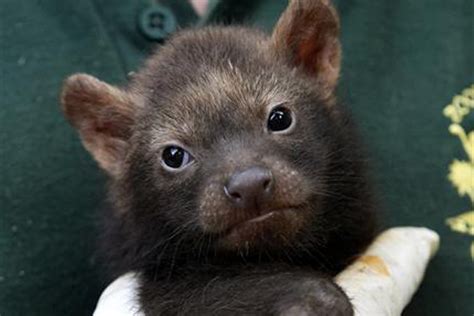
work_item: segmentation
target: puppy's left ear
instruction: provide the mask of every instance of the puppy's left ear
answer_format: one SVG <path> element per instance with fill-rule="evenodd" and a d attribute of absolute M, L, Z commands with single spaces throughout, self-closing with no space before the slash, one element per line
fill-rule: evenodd
<path fill-rule="evenodd" d="M 122 169 L 121 165 L 125 158 L 129 145 L 129 140 L 137 106 L 137 102 L 130 93 L 85 74 L 76 74 L 71 76 L 65 81 L 61 96 L 62 108 L 67 119 L 78 131 L 85 147 L 92 155 L 101 167 L 112 177 L 117 177 Z"/>
<path fill-rule="evenodd" d="M 272 43 L 278 55 L 282 57 L 293 66 L 301 67 L 309 74 L 316 77 L 325 88 L 331 93 L 336 86 L 340 68 L 340 63 L 339 22 L 337 14 L 329 0 L 291 0 L 289 6 L 280 18 L 273 32 L 272 39 Z"/>

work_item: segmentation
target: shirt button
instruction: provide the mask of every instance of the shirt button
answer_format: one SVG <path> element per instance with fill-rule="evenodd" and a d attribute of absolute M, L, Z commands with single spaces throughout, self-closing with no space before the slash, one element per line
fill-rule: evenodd
<path fill-rule="evenodd" d="M 176 24 L 176 19 L 171 10 L 164 6 L 160 5 L 154 5 L 145 9 L 140 13 L 139 18 L 139 28 L 142 33 L 148 38 L 152 40 L 160 41 L 164 41 L 171 33 L 175 31 L 177 23 Z"/>

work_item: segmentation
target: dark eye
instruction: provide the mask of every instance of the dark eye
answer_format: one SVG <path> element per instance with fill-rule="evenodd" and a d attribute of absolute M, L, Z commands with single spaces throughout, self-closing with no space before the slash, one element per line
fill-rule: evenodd
<path fill-rule="evenodd" d="M 267 124 L 268 130 L 275 132 L 283 131 L 289 129 L 292 124 L 293 119 L 292 118 L 291 112 L 287 108 L 280 106 L 273 108 L 269 115 Z"/>
<path fill-rule="evenodd" d="M 173 169 L 179 169 L 184 167 L 192 162 L 193 158 L 187 151 L 180 147 L 176 146 L 168 146 L 163 150 L 162 157 L 162 163 L 167 167 Z"/>

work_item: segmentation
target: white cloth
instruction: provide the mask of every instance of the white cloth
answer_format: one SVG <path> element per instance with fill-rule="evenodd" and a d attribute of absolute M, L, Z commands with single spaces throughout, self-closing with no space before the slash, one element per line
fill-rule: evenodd
<path fill-rule="evenodd" d="M 96 309 L 93 314 L 93 316 L 145 316 L 140 310 L 139 305 L 137 300 L 138 278 L 136 273 L 130 272 L 129 273 L 122 275 L 109 285 L 100 296 Z"/>

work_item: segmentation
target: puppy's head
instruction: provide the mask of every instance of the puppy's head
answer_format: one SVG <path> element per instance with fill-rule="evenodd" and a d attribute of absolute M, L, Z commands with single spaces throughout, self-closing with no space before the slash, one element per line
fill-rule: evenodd
<path fill-rule="evenodd" d="M 115 88 L 88 75 L 78 74 L 67 79 L 62 95 L 62 104 L 66 116 L 78 130 L 84 145 L 111 178 L 112 198 L 117 208 L 117 216 L 129 222 L 131 236 L 152 247 L 172 240 L 195 244 L 196 248 L 209 246 L 218 251 L 277 249 L 285 245 L 297 243 L 302 235 L 314 234 L 328 222 L 324 198 L 333 193 L 331 186 L 331 162 L 339 158 L 338 147 L 342 127 L 333 95 L 339 71 L 340 55 L 338 36 L 338 18 L 330 4 L 322 0 L 293 0 L 278 22 L 271 36 L 242 28 L 210 28 L 180 33 L 153 55 L 125 88 Z"/>

